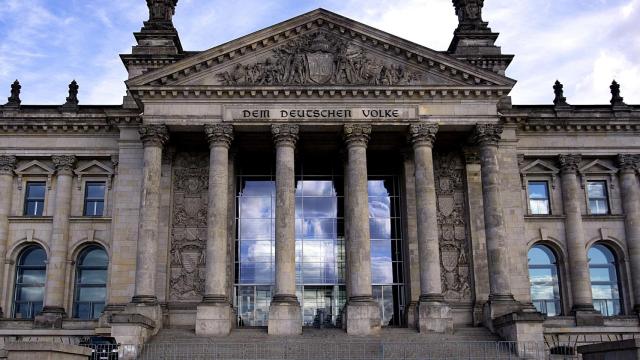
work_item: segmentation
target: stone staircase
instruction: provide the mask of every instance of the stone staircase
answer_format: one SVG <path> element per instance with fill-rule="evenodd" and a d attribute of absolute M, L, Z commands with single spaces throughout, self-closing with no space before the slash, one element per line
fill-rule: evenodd
<path fill-rule="evenodd" d="M 499 338 L 483 328 L 457 328 L 452 334 L 421 334 L 411 329 L 391 328 L 384 329 L 376 336 L 347 336 L 344 331 L 337 329 L 304 329 L 303 334 L 298 336 L 275 337 L 268 335 L 266 329 L 235 329 L 228 337 L 197 337 L 192 329 L 163 329 L 143 348 L 140 360 L 152 359 L 169 360 L 180 359 L 269 360 L 284 359 L 317 360 L 339 359 L 344 360 L 358 360 L 399 359 L 403 360 L 444 359 L 518 359 L 515 344 L 502 342 Z M 530 360 L 539 357 L 525 357 Z"/>

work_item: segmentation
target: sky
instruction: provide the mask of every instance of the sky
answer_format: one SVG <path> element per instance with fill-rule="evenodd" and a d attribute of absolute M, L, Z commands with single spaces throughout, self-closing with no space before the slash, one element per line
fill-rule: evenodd
<path fill-rule="evenodd" d="M 506 74 L 519 82 L 511 93 L 513 104 L 550 104 L 553 99 L 552 86 L 556 79 L 563 81 L 566 99 L 572 104 L 607 104 L 610 98 L 609 85 L 614 78 L 621 84 L 622 94 L 628 104 L 640 104 L 640 0 L 485 0 L 483 16 L 493 30 L 501 33 L 497 43 L 505 54 L 516 54 Z M 80 87 L 80 104 L 120 104 L 125 91 L 124 81 L 128 75 L 117 54 L 130 52 L 135 42 L 132 32 L 139 30 L 149 14 L 144 0 L 0 0 L 0 104 L 9 93 L 10 85 L 17 78 L 22 83 L 22 104 L 63 104 L 70 80 L 76 79 Z M 174 21 L 184 48 L 191 51 L 204 50 L 314 9 L 321 7 L 430 48 L 441 51 L 447 49 L 457 22 L 451 0 L 326 0 L 320 1 L 298 0 L 179 0 Z"/>

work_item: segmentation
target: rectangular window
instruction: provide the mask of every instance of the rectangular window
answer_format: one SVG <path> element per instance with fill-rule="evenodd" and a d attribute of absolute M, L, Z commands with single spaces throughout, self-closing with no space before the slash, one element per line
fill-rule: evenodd
<path fill-rule="evenodd" d="M 589 206 L 589 210 L 590 214 L 597 215 L 605 215 L 609 213 L 608 202 L 608 196 L 605 181 L 587 181 L 587 189 Z"/>
<path fill-rule="evenodd" d="M 87 182 L 85 189 L 85 199 L 84 216 L 103 216 L 104 212 L 105 182 Z"/>
<path fill-rule="evenodd" d="M 45 191 L 46 182 L 27 182 L 25 196 L 24 215 L 29 216 L 42 216 L 44 207 L 45 197 Z"/>
<path fill-rule="evenodd" d="M 546 181 L 528 181 L 528 187 L 529 205 L 531 214 L 536 215 L 547 215 L 551 213 L 550 208 L 548 185 Z"/>

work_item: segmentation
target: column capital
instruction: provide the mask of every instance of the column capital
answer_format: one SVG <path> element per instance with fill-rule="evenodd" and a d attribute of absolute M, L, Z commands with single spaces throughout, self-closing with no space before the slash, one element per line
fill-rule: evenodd
<path fill-rule="evenodd" d="M 140 138 L 144 145 L 145 146 L 156 146 L 161 147 L 167 142 L 169 138 L 169 134 L 168 129 L 165 125 L 141 125 L 139 129 Z"/>
<path fill-rule="evenodd" d="M 503 133 L 503 126 L 500 124 L 488 124 L 480 123 L 476 124 L 472 138 L 473 142 L 479 145 L 490 145 L 497 146 L 501 138 L 501 134 Z"/>
<path fill-rule="evenodd" d="M 272 132 L 274 142 L 276 146 L 281 145 L 294 147 L 298 139 L 299 131 L 299 125 L 295 124 L 275 124 L 271 126 L 271 134 Z"/>
<path fill-rule="evenodd" d="M 558 158 L 558 162 L 561 168 L 561 173 L 574 173 L 578 171 L 582 158 L 580 154 L 561 154 Z"/>
<path fill-rule="evenodd" d="M 72 175 L 77 160 L 76 156 L 72 155 L 52 155 L 52 161 L 58 173 L 62 175 Z"/>
<path fill-rule="evenodd" d="M 616 162 L 621 171 L 629 171 L 633 172 L 640 168 L 640 155 L 632 154 L 618 154 L 617 159 L 616 157 Z"/>
<path fill-rule="evenodd" d="M 344 124 L 344 140 L 347 146 L 354 145 L 367 146 L 370 136 L 372 129 L 371 125 L 367 124 Z"/>
<path fill-rule="evenodd" d="M 411 124 L 409 128 L 409 135 L 410 141 L 414 147 L 419 146 L 426 146 L 433 147 L 438 129 L 438 124 L 432 123 L 419 123 L 415 124 Z"/>
<path fill-rule="evenodd" d="M 4 174 L 13 175 L 13 170 L 15 169 L 16 163 L 17 161 L 15 156 L 13 155 L 0 155 L 0 174 Z"/>
<path fill-rule="evenodd" d="M 229 124 L 213 124 L 209 125 L 205 125 L 204 130 L 209 142 L 209 147 L 218 146 L 223 146 L 229 148 L 234 138 L 233 131 L 233 126 Z"/>

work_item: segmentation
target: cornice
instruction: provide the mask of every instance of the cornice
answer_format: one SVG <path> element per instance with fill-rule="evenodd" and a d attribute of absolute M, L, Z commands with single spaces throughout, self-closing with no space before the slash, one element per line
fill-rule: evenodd
<path fill-rule="evenodd" d="M 558 119 L 552 118 L 532 118 L 524 116 L 507 117 L 503 116 L 501 119 L 504 124 L 514 126 L 521 133 L 555 133 L 578 132 L 604 133 L 609 132 L 631 132 L 635 133 L 640 132 L 640 118 L 616 118 L 610 117 L 606 118 L 600 117 L 587 117 Z"/>
<path fill-rule="evenodd" d="M 143 121 L 140 116 L 135 114 L 107 114 L 103 113 L 91 114 L 79 114 L 75 116 L 68 116 L 57 113 L 44 113 L 40 111 L 35 111 L 31 112 L 24 110 L 10 114 L 5 113 L 0 118 L 0 134 L 5 133 L 76 133 L 80 134 L 89 133 L 108 133 L 117 131 L 117 126 L 130 125 L 137 125 Z"/>
<path fill-rule="evenodd" d="M 446 86 L 438 87 L 380 87 L 374 88 L 352 87 L 263 87 L 255 88 L 239 87 L 211 86 L 167 87 L 145 86 L 135 88 L 132 92 L 135 96 L 149 100 L 182 99 L 199 99 L 203 100 L 216 99 L 251 98 L 284 99 L 290 98 L 299 99 L 316 99 L 329 98 L 357 99 L 370 98 L 436 100 L 458 99 L 467 100 L 498 100 L 511 90 L 507 87 L 450 87 Z"/>

